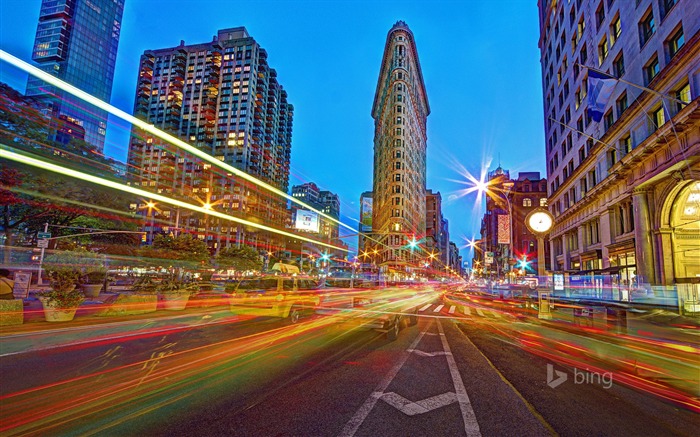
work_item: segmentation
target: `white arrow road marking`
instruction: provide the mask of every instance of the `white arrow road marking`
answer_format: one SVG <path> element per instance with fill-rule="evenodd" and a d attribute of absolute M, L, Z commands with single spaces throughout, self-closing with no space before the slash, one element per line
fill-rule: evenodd
<path fill-rule="evenodd" d="M 441 335 L 441 339 L 445 353 L 455 389 L 456 395 L 462 414 L 466 434 L 470 437 L 481 437 L 479 425 L 458 369 L 445 335 L 440 321 L 438 321 L 438 328 Z"/>
<path fill-rule="evenodd" d="M 428 357 L 441 356 L 446 355 L 449 353 L 444 351 L 430 352 L 426 352 L 419 350 L 414 349 L 410 349 L 406 351 L 410 352 L 408 353 L 413 353 L 417 355 Z"/>
<path fill-rule="evenodd" d="M 448 312 L 449 314 L 453 314 L 455 311 L 456 307 L 453 305 L 452 305 L 449 310 Z"/>
<path fill-rule="evenodd" d="M 485 317 L 485 315 L 481 309 L 477 308 L 476 307 L 476 311 L 479 316 L 484 317 Z"/>
<path fill-rule="evenodd" d="M 378 385 L 376 389 L 365 402 L 356 412 L 341 431 L 339 437 L 349 437 L 354 436 L 357 431 L 376 404 L 377 400 L 382 397 L 386 389 L 398 373 L 410 354 L 407 351 L 403 356 L 387 374 L 384 378 Z M 410 346 L 410 349 L 414 349 L 426 333 L 432 326 L 432 320 L 423 332 L 420 333 Z"/>
<path fill-rule="evenodd" d="M 470 316 L 471 316 L 471 308 L 467 306 L 464 306 L 464 314 Z"/>
<path fill-rule="evenodd" d="M 445 305 L 440 305 L 436 307 L 433 311 L 433 312 L 437 312 L 441 311 L 444 306 Z"/>
<path fill-rule="evenodd" d="M 435 409 L 457 402 L 457 396 L 454 392 L 449 392 L 421 400 L 416 402 L 410 401 L 402 396 L 393 392 L 389 392 L 383 395 L 381 399 L 405 414 L 411 416 L 426 413 Z"/>
<path fill-rule="evenodd" d="M 421 312 L 426 310 L 428 308 L 432 306 L 432 304 L 428 304 L 423 307 L 418 310 L 421 311 Z"/>

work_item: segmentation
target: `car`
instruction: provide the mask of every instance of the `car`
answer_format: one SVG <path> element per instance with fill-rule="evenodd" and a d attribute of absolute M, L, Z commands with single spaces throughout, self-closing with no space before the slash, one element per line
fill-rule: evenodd
<path fill-rule="evenodd" d="M 244 278 L 228 285 L 226 291 L 230 293 L 230 309 L 235 314 L 279 318 L 291 324 L 297 323 L 302 317 L 313 314 L 320 301 L 320 284 L 312 278 L 275 276 L 267 277 Z"/>
<path fill-rule="evenodd" d="M 317 313 L 336 317 L 339 324 L 384 332 L 390 342 L 396 340 L 403 325 L 413 326 L 417 323 L 417 308 L 426 302 L 426 297 L 415 290 L 398 287 L 379 287 L 367 288 L 362 285 L 352 288 L 331 282 L 327 282 L 327 286 L 332 285 L 324 291 Z"/>

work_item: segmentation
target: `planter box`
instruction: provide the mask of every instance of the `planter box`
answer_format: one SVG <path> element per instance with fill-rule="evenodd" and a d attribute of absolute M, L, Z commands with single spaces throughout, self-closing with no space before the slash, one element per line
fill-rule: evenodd
<path fill-rule="evenodd" d="M 2 299 L 0 302 L 0 326 L 23 324 L 24 316 L 23 300 L 19 299 L 6 300 Z"/>
<path fill-rule="evenodd" d="M 188 291 L 183 293 L 173 293 L 163 294 L 163 299 L 164 309 L 176 311 L 185 309 L 189 300 L 190 294 Z"/>
<path fill-rule="evenodd" d="M 157 311 L 158 301 L 158 295 L 147 295 L 124 293 L 125 294 L 120 294 L 111 306 L 97 313 L 98 316 L 112 316 L 133 315 L 149 313 Z"/>
<path fill-rule="evenodd" d="M 59 322 L 72 321 L 78 308 L 56 308 L 53 304 L 49 304 L 47 299 L 40 298 L 44 311 L 46 322 Z"/>
<path fill-rule="evenodd" d="M 81 287 L 82 291 L 86 298 L 95 298 L 99 296 L 99 294 L 103 287 L 103 284 L 82 284 Z"/>

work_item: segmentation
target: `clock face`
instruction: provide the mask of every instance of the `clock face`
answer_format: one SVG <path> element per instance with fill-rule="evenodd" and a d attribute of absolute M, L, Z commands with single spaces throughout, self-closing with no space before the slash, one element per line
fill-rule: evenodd
<path fill-rule="evenodd" d="M 543 233 L 549 231 L 552 226 L 552 219 L 550 215 L 544 212 L 535 212 L 530 216 L 528 225 L 536 232 Z"/>

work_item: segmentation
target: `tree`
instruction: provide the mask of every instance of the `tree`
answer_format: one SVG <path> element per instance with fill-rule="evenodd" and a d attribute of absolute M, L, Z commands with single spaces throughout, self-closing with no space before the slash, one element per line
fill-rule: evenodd
<path fill-rule="evenodd" d="M 205 242 L 193 237 L 189 234 L 182 234 L 176 237 L 172 237 L 160 234 L 155 236 L 152 247 L 156 250 L 165 251 L 169 252 L 173 255 L 173 259 L 202 262 L 203 261 L 208 262 L 210 259 L 210 252 Z"/>
<path fill-rule="evenodd" d="M 15 238 L 19 235 L 31 235 L 43 230 L 45 223 L 62 226 L 75 226 L 76 220 L 84 216 L 100 217 L 104 229 L 121 229 L 123 219 L 118 212 L 127 210 L 128 200 L 127 195 L 104 187 L 84 183 L 64 176 L 38 169 L 28 168 L 18 163 L 8 163 L 0 161 L 0 199 L 1 211 L 0 224 L 5 236 L 4 263 L 10 263 L 10 248 L 15 245 Z M 51 231 L 54 236 L 70 235 L 78 232 L 62 228 Z"/>
<path fill-rule="evenodd" d="M 253 247 L 243 245 L 239 248 L 235 247 L 224 248 L 216 257 L 216 261 L 220 268 L 232 268 L 239 271 L 254 270 L 261 270 L 263 263 L 258 253 Z"/>

